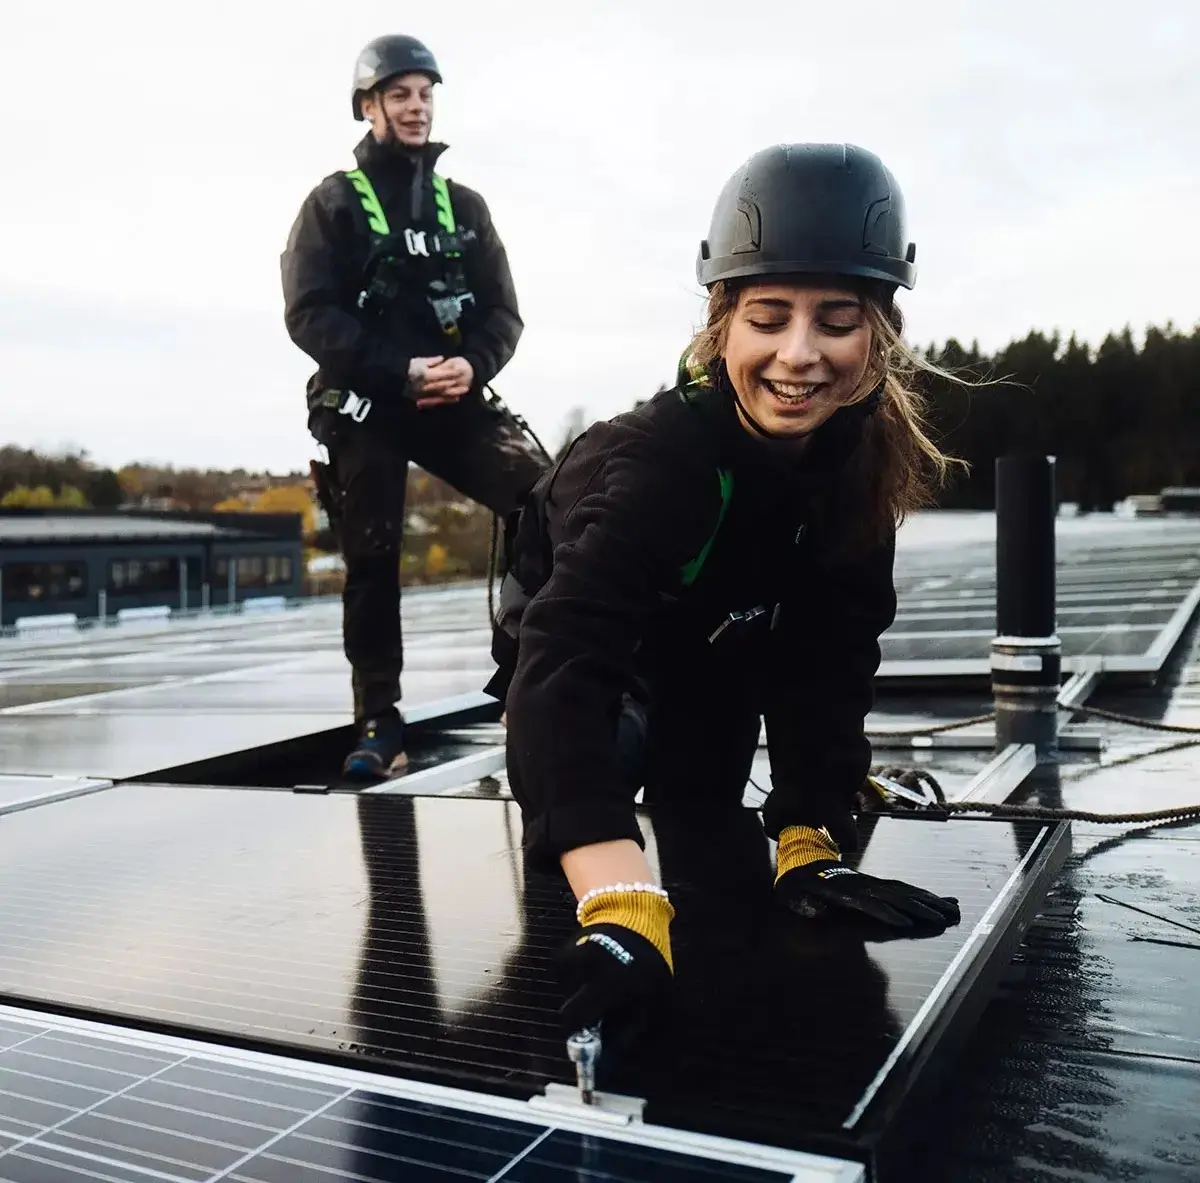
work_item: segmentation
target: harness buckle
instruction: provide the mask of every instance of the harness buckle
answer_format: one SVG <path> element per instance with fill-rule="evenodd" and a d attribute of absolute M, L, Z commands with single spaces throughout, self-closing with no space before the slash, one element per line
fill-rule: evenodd
<path fill-rule="evenodd" d="M 348 416 L 355 422 L 361 424 L 369 414 L 373 404 L 371 398 L 362 398 L 352 391 L 347 391 L 345 399 L 338 408 L 338 414 Z"/>
<path fill-rule="evenodd" d="M 456 330 L 466 308 L 475 306 L 475 299 L 472 292 L 429 297 L 428 301 L 443 332 L 450 333 Z"/>

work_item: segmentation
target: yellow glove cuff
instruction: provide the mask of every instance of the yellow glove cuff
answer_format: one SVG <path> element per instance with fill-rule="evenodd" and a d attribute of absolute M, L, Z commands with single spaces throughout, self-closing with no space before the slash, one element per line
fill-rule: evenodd
<path fill-rule="evenodd" d="M 816 861 L 827 860 L 841 860 L 840 850 L 826 830 L 802 826 L 790 826 L 781 831 L 777 851 L 777 880 L 789 871 Z"/>
<path fill-rule="evenodd" d="M 673 972 L 669 932 L 670 921 L 675 917 L 674 908 L 664 895 L 635 891 L 612 891 L 599 894 L 587 900 L 577 912 L 580 925 L 611 924 L 621 926 L 637 933 L 651 943 L 663 957 L 669 969 Z"/>

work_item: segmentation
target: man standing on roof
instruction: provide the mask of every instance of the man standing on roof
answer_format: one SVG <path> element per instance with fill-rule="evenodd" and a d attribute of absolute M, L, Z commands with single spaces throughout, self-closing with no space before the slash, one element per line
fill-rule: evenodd
<path fill-rule="evenodd" d="M 406 765 L 399 685 L 403 662 L 399 574 L 408 461 L 413 461 L 502 517 L 514 512 L 549 460 L 527 437 L 521 422 L 484 390 L 511 358 L 523 329 L 505 250 L 481 195 L 434 172 L 446 145 L 430 141 L 434 86 L 443 79 L 432 52 L 412 36 L 375 38 L 358 54 L 352 90 L 353 117 L 370 125 L 355 151 L 358 168 L 329 175 L 306 197 L 281 259 L 286 325 L 292 340 L 319 365 L 308 385 L 309 430 L 328 453 L 328 464 L 314 465 L 315 477 L 345 558 L 343 644 L 351 667 L 358 740 L 343 769 L 349 779 L 373 779 L 401 772 Z"/>

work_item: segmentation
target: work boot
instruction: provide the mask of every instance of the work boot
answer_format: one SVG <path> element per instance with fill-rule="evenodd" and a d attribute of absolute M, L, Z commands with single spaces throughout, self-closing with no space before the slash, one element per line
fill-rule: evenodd
<path fill-rule="evenodd" d="M 409 761 L 404 750 L 404 725 L 399 713 L 394 710 L 362 723 L 357 745 L 344 762 L 343 774 L 346 779 L 361 780 L 383 779 L 400 774 L 406 770 Z"/>

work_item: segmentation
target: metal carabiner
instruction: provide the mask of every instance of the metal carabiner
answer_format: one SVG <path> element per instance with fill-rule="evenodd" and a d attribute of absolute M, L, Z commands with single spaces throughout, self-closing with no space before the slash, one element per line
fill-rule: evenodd
<path fill-rule="evenodd" d="M 715 643 L 723 633 L 733 625 L 746 623 L 758 617 L 766 614 L 766 608 L 760 605 L 744 612 L 732 611 L 724 621 L 709 635 L 708 640 L 710 644 Z"/>

